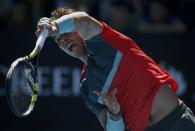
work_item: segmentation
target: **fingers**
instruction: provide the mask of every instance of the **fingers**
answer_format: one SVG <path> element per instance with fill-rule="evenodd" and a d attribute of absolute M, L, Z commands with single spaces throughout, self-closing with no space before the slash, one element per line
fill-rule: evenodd
<path fill-rule="evenodd" d="M 117 102 L 116 98 L 115 94 L 116 96 L 117 90 L 115 90 L 113 91 L 111 96 L 108 96 L 106 93 L 102 92 L 101 92 L 94 90 L 93 93 L 102 98 L 102 100 L 105 105 L 112 104 L 116 102 Z"/>
<path fill-rule="evenodd" d="M 42 17 L 39 21 L 40 22 L 44 22 L 42 21 L 49 22 L 51 21 L 50 18 L 46 17 Z"/>
<path fill-rule="evenodd" d="M 98 91 L 94 90 L 93 89 L 93 93 L 97 95 L 98 96 L 102 96 L 104 94 Z"/>
<path fill-rule="evenodd" d="M 37 29 L 35 33 L 36 36 L 38 37 L 40 34 L 41 30 L 39 29 Z"/>
<path fill-rule="evenodd" d="M 102 98 L 103 102 L 107 102 L 108 100 L 108 96 L 105 94 L 107 93 L 101 92 L 94 90 L 93 93 Z"/>
<path fill-rule="evenodd" d="M 45 28 L 42 27 L 40 28 L 38 28 L 35 33 L 36 36 L 38 37 L 43 30 Z M 49 32 L 49 35 L 47 36 L 50 36 L 50 32 L 51 32 L 49 28 L 47 28 Z"/>
<path fill-rule="evenodd" d="M 47 28 L 49 32 L 48 23 L 42 22 L 38 22 L 37 27 L 37 31 L 36 29 L 35 35 L 38 37 L 44 28 Z"/>
<path fill-rule="evenodd" d="M 101 97 L 105 99 L 106 99 L 110 96 L 106 96 L 108 95 L 104 92 L 101 92 L 94 90 L 93 93 L 100 97 Z"/>
<path fill-rule="evenodd" d="M 120 112 L 120 106 L 116 98 L 117 89 L 114 89 L 111 93 L 111 94 L 109 97 L 106 93 L 94 90 L 93 93 L 102 98 L 103 103 L 112 114 L 116 114 Z"/>
<path fill-rule="evenodd" d="M 52 31 L 52 24 L 51 23 L 41 22 L 43 23 L 38 23 L 37 28 L 38 29 L 42 30 L 41 31 L 45 28 L 49 29 L 48 30 L 48 31 Z"/>
<path fill-rule="evenodd" d="M 43 29 L 44 26 L 48 26 L 51 22 L 51 20 L 49 18 L 45 17 L 41 18 L 38 22 L 37 27 L 39 29 Z"/>
<path fill-rule="evenodd" d="M 37 27 L 37 31 L 36 29 L 35 35 L 38 37 L 44 28 L 47 28 L 49 32 L 49 36 L 50 36 L 57 32 L 57 27 L 55 27 L 55 23 L 54 25 L 49 18 L 45 17 L 41 18 L 38 22 Z"/>
<path fill-rule="evenodd" d="M 111 96 L 116 97 L 116 95 L 118 91 L 118 89 L 117 88 L 113 88 L 115 89 L 111 92 Z"/>
<path fill-rule="evenodd" d="M 100 97 L 108 97 L 108 95 L 106 93 L 94 90 L 93 93 Z M 116 98 L 116 95 L 118 91 L 117 87 L 116 89 L 115 87 L 111 93 L 110 97 L 115 98 Z"/>

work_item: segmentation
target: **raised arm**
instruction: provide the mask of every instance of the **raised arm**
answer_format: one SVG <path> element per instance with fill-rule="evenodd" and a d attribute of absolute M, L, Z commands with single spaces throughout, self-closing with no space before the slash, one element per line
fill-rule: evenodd
<path fill-rule="evenodd" d="M 76 32 L 85 40 L 87 40 L 100 33 L 101 33 L 102 29 L 101 23 L 99 22 L 95 19 L 84 12 L 75 12 L 67 14 L 66 14 L 62 12 L 62 14 L 58 14 L 54 17 L 48 18 L 45 17 L 39 20 L 37 27 L 36 35 L 39 35 L 43 27 L 45 26 L 48 28 L 50 36 L 64 34 L 62 33 Z"/>
<path fill-rule="evenodd" d="M 82 12 L 77 12 L 69 14 L 73 19 L 75 24 L 73 31 L 74 32 L 75 32 L 79 33 L 82 38 L 86 40 L 89 39 L 98 34 L 101 33 L 102 29 L 101 23 L 99 22 L 95 19 L 87 14 L 88 13 Z"/>

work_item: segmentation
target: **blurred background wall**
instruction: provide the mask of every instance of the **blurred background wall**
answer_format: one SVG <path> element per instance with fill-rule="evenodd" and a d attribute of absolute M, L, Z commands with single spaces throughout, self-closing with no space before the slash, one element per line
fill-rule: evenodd
<path fill-rule="evenodd" d="M 47 40 L 39 59 L 39 84 L 40 88 L 39 92 L 40 96 L 34 111 L 29 117 L 21 119 L 14 116 L 8 107 L 5 97 L 5 78 L 9 65 L 18 57 L 26 55 L 33 49 L 36 39 L 34 33 L 36 29 L 36 24 L 39 19 L 44 16 L 49 17 L 51 11 L 55 8 L 65 6 L 73 7 L 79 10 L 88 12 L 92 16 L 99 20 L 104 21 L 115 29 L 133 38 L 146 53 L 160 64 L 177 80 L 179 87 L 177 94 L 195 113 L 195 82 L 194 78 L 195 70 L 195 44 L 195 18 L 194 14 L 195 0 L 0 0 L 0 38 L 1 36 L 0 59 L 0 131 L 10 131 L 15 130 L 26 131 L 60 131 L 64 130 L 71 131 L 81 130 L 90 131 L 98 131 L 102 130 L 94 115 L 86 108 L 79 95 L 79 84 L 80 74 L 82 66 L 81 62 L 63 53 L 57 46 L 51 38 Z"/>

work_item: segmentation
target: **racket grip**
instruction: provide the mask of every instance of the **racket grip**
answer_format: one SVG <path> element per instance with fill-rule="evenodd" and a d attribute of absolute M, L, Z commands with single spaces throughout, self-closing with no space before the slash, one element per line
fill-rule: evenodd
<path fill-rule="evenodd" d="M 45 27 L 41 33 L 40 34 L 38 38 L 36 43 L 36 47 L 39 47 L 41 50 L 47 37 L 49 33 L 47 28 Z"/>
<path fill-rule="evenodd" d="M 36 42 L 36 46 L 35 47 L 28 57 L 26 58 L 32 58 L 36 56 L 37 56 L 37 53 L 38 55 L 41 50 L 47 37 L 49 33 L 48 29 L 45 27 L 44 28 L 42 32 L 41 32 Z"/>

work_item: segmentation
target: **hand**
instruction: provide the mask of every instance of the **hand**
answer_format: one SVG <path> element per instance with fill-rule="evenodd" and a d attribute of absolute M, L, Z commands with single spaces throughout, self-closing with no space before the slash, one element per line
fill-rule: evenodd
<path fill-rule="evenodd" d="M 119 115 L 121 110 L 120 108 L 120 104 L 118 102 L 116 98 L 117 91 L 116 87 L 111 93 L 111 94 L 109 97 L 106 93 L 97 91 L 94 90 L 93 93 L 102 98 L 103 102 L 103 103 L 107 108 L 109 113 L 114 116 L 115 115 Z"/>
<path fill-rule="evenodd" d="M 55 23 L 50 20 L 49 18 L 45 17 L 41 18 L 38 22 L 37 27 L 37 29 L 35 33 L 37 37 L 39 36 L 44 27 L 46 27 L 48 29 L 49 33 L 48 37 L 49 36 L 53 36 L 53 35 L 57 34 L 58 30 L 58 29 Z"/>

